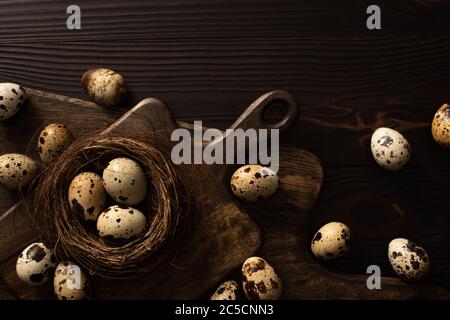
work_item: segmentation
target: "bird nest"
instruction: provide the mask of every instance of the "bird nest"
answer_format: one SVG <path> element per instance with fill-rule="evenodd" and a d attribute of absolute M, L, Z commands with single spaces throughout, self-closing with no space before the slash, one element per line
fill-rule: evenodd
<path fill-rule="evenodd" d="M 34 200 L 35 217 L 41 230 L 49 241 L 54 244 L 58 256 L 75 260 L 91 273 L 110 278 L 123 278 L 151 270 L 172 251 L 182 225 L 182 220 L 192 211 L 193 205 L 179 168 L 174 166 L 170 159 L 171 142 L 165 135 L 153 134 L 138 138 L 109 135 L 93 135 L 73 143 L 42 175 L 36 188 Z M 70 182 L 79 173 L 89 171 L 101 174 L 109 161 L 118 157 L 128 157 L 138 162 L 146 173 L 149 186 L 145 201 L 137 207 L 146 214 L 147 222 L 145 232 L 123 244 L 110 243 L 99 236 L 94 225 L 89 225 L 79 220 L 69 206 L 68 193 Z"/>

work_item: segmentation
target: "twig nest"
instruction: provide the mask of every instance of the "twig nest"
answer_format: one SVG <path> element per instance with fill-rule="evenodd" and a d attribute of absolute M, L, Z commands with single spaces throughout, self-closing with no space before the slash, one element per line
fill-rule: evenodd
<path fill-rule="evenodd" d="M 438 110 L 435 114 L 434 118 L 432 122 L 432 134 L 435 141 L 440 145 L 445 148 L 450 148 L 450 106 L 447 104 L 443 104 Z"/>
<path fill-rule="evenodd" d="M 56 258 L 52 249 L 47 248 L 43 243 L 32 243 L 22 251 L 16 263 L 16 272 L 20 280 L 32 285 L 39 285 L 45 283 L 53 274 L 54 269 L 56 265 Z"/>
<path fill-rule="evenodd" d="M 99 217 L 97 221 L 97 229 L 100 236 L 108 240 L 116 242 L 123 242 L 144 232 L 146 224 L 146 217 L 141 211 L 124 205 L 114 205 L 105 210 Z"/>
<path fill-rule="evenodd" d="M 388 248 L 388 255 L 390 264 L 394 270 L 403 280 L 414 281 L 422 279 L 429 271 L 430 261 L 427 252 L 420 246 L 410 240 L 402 238 L 398 238 L 390 241 Z"/>
<path fill-rule="evenodd" d="M 93 135 L 71 144 L 61 156 L 42 175 L 36 188 L 34 203 L 35 215 L 40 228 L 46 237 L 54 244 L 58 256 L 69 258 L 92 274 L 96 274 L 108 278 L 125 278 L 151 270 L 170 253 L 175 242 L 175 232 L 180 229 L 179 223 L 191 210 L 192 203 L 179 170 L 171 162 L 170 153 L 172 145 L 169 138 L 164 135 L 152 134 L 138 138 L 110 135 Z M 103 196 L 99 195 L 98 204 L 93 195 L 96 188 L 100 190 L 101 180 L 98 174 L 103 172 L 113 160 L 125 157 L 138 164 L 150 192 L 146 192 L 138 208 L 130 208 L 122 204 L 114 206 L 99 215 L 96 227 L 85 223 L 79 217 L 82 211 L 84 217 L 94 221 L 94 216 L 102 206 Z M 133 179 L 129 180 L 126 175 L 120 179 L 132 183 Z M 145 184 L 135 179 L 135 185 L 138 183 Z"/>
<path fill-rule="evenodd" d="M 38 141 L 38 149 L 40 157 L 43 163 L 48 164 L 52 163 L 74 140 L 73 136 L 70 130 L 65 126 L 61 124 L 48 124 L 41 132 Z"/>
<path fill-rule="evenodd" d="M 127 95 L 128 90 L 124 78 L 118 73 L 112 70 L 103 68 L 93 68 L 85 72 L 82 77 L 82 83 L 88 93 L 93 99 L 97 103 L 104 106 L 110 107 L 118 105 L 124 101 Z"/>
<path fill-rule="evenodd" d="M 103 184 L 103 180 L 98 174 L 91 172 L 82 172 L 75 177 L 70 184 L 68 194 L 68 198 L 70 207 L 77 217 L 82 221 L 90 222 L 95 222 L 104 208 L 106 200 L 106 193 Z"/>
<path fill-rule="evenodd" d="M 349 228 L 344 224 L 340 222 L 330 222 L 321 227 L 316 233 L 313 238 L 311 242 L 311 250 L 314 255 L 319 259 L 324 260 L 330 260 L 345 255 L 350 249 L 351 233 Z"/>
<path fill-rule="evenodd" d="M 91 287 L 90 282 L 86 274 L 81 267 L 71 261 L 65 260 L 59 263 L 55 271 L 53 282 L 54 291 L 56 296 L 58 300 L 85 300 L 91 298 Z"/>
<path fill-rule="evenodd" d="M 130 158 L 120 157 L 110 161 L 108 165 L 103 172 L 103 180 L 104 186 L 109 195 L 117 202 L 128 205 L 136 205 L 143 201 L 147 192 L 147 179 L 144 171 L 138 163 Z"/>
<path fill-rule="evenodd" d="M 28 157 L 24 155 L 13 153 L 0 156 L 0 184 L 10 190 L 19 190 L 24 187 L 28 186 L 37 176 L 39 172 L 39 166 L 35 161 Z"/>
<path fill-rule="evenodd" d="M 20 85 L 12 83 L 0 83 L 0 120 L 5 120 L 10 118 L 16 114 L 21 108 L 26 98 L 26 94 L 24 89 Z"/>

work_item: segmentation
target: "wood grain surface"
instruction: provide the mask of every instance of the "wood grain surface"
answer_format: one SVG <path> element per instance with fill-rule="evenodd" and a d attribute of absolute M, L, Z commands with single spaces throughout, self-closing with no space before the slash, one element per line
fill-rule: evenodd
<path fill-rule="evenodd" d="M 200 203 L 202 208 L 176 254 L 165 261 L 153 271 L 135 278 L 122 281 L 92 277 L 95 299 L 184 299 L 207 298 L 221 281 L 232 279 L 241 281 L 239 270 L 242 263 L 247 257 L 258 254 L 269 260 L 283 279 L 283 299 L 412 299 L 416 298 L 439 299 L 448 299 L 450 295 L 446 289 L 424 282 L 417 285 L 409 284 L 394 278 L 382 278 L 383 290 L 367 290 L 365 275 L 349 275 L 333 269 L 334 262 L 324 266 L 309 253 L 310 236 L 307 231 L 323 179 L 323 172 L 317 158 L 309 152 L 292 146 L 283 146 L 280 151 L 280 190 L 272 197 L 254 204 L 238 202 L 231 196 L 229 188 L 230 176 L 238 166 L 211 165 L 190 165 L 185 172 L 190 172 L 190 190 Z M 18 254 L 28 244 L 41 239 L 29 212 L 33 208 L 30 202 L 22 201 L 0 217 L 0 234 L 8 235 L 0 239 L 0 276 L 5 282 L 8 292 L 21 299 L 53 299 L 52 282 L 36 287 L 22 283 L 16 276 L 15 265 Z M 150 98 L 144 100 L 111 125 L 105 132 L 127 135 L 132 127 L 143 132 L 174 129 L 175 125 L 168 109 L 158 100 Z M 29 97 L 25 106 L 30 113 L 33 109 L 43 119 L 53 110 L 48 106 L 56 106 L 67 111 L 83 108 L 100 110 L 104 107 L 82 101 L 28 89 Z M 264 127 L 261 117 L 261 109 L 273 99 L 285 98 L 291 105 L 291 110 L 296 110 L 290 96 L 284 92 L 267 93 L 256 100 L 231 127 L 235 128 Z M 77 118 L 77 125 L 90 131 L 83 114 Z M 248 214 L 252 215 L 262 230 L 251 220 Z M 179 123 L 185 128 L 192 129 L 188 123 Z"/>
<path fill-rule="evenodd" d="M 393 275 L 385 254 L 387 242 L 394 237 L 403 236 L 420 242 L 429 252 L 433 264 L 428 279 L 450 289 L 450 252 L 448 184 L 450 176 L 450 152 L 441 149 L 433 142 L 430 131 L 431 120 L 438 107 L 449 100 L 450 76 L 450 46 L 448 1 L 379 1 L 382 11 L 382 30 L 371 32 L 364 28 L 366 2 L 362 1 L 126 1 L 78 1 L 84 17 L 81 31 L 68 31 L 65 27 L 67 1 L 11 1 L 1 2 L 0 20 L 0 79 L 87 100 L 79 82 L 82 74 L 87 68 L 100 65 L 110 67 L 124 74 L 132 92 L 124 107 L 91 113 L 88 121 L 110 124 L 127 109 L 142 99 L 151 96 L 163 100 L 180 121 L 203 120 L 207 126 L 225 128 L 243 111 L 246 104 L 267 90 L 284 89 L 292 93 L 303 109 L 298 124 L 284 137 L 290 144 L 310 150 L 321 159 L 325 174 L 325 179 L 316 209 L 307 231 L 311 236 L 320 225 L 330 220 L 340 220 L 351 226 L 357 240 L 355 249 L 342 261 L 336 262 L 332 268 L 350 273 L 364 273 L 368 264 L 380 264 L 383 275 Z M 371 157 L 368 140 L 372 131 L 380 125 L 394 126 L 404 133 L 412 145 L 413 157 L 409 166 L 399 173 L 387 173 L 375 165 Z M 15 151 L 24 152 L 29 141 L 43 123 L 23 110 L 16 118 L 0 127 L 11 142 L 0 144 L 0 152 Z M 50 112 L 48 121 L 64 121 L 56 112 Z M 72 114 L 66 122 L 76 123 L 76 114 Z"/>

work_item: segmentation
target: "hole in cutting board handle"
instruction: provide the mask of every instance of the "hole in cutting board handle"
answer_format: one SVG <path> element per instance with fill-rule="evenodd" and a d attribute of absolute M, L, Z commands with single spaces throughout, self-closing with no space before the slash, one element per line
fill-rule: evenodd
<path fill-rule="evenodd" d="M 255 100 L 233 124 L 229 129 L 236 129 L 238 128 L 246 130 L 251 128 L 256 129 L 278 129 L 282 131 L 289 128 L 293 124 L 297 117 L 298 111 L 297 106 L 292 95 L 285 91 L 280 90 L 276 90 L 264 94 Z M 265 110 L 282 107 L 283 104 L 287 107 L 284 117 L 276 123 L 272 123 L 269 119 L 265 117 L 264 112 L 270 112 Z"/>
<path fill-rule="evenodd" d="M 288 108 L 288 104 L 285 100 L 277 99 L 270 102 L 263 108 L 261 116 L 262 117 L 262 121 L 266 124 L 268 128 L 278 128 L 282 126 L 289 118 Z"/>
<path fill-rule="evenodd" d="M 298 111 L 297 106 L 292 96 L 286 91 L 277 90 L 267 93 L 261 103 L 262 108 L 260 112 L 260 120 L 263 124 L 262 127 L 266 127 L 270 129 L 278 129 L 282 131 L 289 128 L 296 119 Z"/>

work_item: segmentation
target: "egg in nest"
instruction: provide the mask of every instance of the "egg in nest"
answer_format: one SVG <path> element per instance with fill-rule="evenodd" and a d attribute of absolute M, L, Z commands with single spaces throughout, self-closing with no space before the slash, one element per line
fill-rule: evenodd
<path fill-rule="evenodd" d="M 69 187 L 68 198 L 70 207 L 76 216 L 81 220 L 95 222 L 97 219 L 99 214 L 103 211 L 106 200 L 106 192 L 103 185 L 103 179 L 98 174 L 91 172 L 82 172 L 73 179 Z"/>
<path fill-rule="evenodd" d="M 104 187 L 108 194 L 118 203 L 129 205 L 136 205 L 143 201 L 147 193 L 147 179 L 144 171 L 136 161 L 129 158 L 122 157 L 120 158 L 116 158 L 110 161 L 102 174 Z"/>
<path fill-rule="evenodd" d="M 115 205 L 110 207 L 100 214 L 97 221 L 97 230 L 100 236 L 108 240 L 116 242 L 122 242 L 127 240 L 144 232 L 146 225 L 146 217 L 141 211 L 124 205 Z"/>

